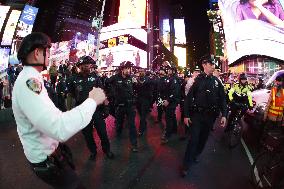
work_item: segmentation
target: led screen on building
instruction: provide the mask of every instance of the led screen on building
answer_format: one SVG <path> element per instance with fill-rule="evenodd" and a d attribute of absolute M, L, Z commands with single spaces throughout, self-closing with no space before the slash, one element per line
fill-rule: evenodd
<path fill-rule="evenodd" d="M 8 12 L 10 8 L 10 6 L 4 6 L 0 5 L 0 31 L 1 31 L 5 20 Z"/>
<path fill-rule="evenodd" d="M 170 28 L 169 19 L 163 19 L 162 30 L 162 41 L 165 46 L 169 51 L 170 49 Z"/>
<path fill-rule="evenodd" d="M 249 55 L 262 55 L 284 60 L 284 55 L 283 51 L 284 47 L 284 13 L 282 5 L 280 4 L 278 0 L 275 0 L 270 3 L 270 0 L 262 4 L 264 12 L 253 12 L 254 8 L 253 1 L 228 0 L 219 0 L 219 5 L 221 13 L 222 18 L 224 23 L 224 29 L 226 40 L 226 48 L 229 64 L 233 63 L 237 60 L 244 56 Z"/>
<path fill-rule="evenodd" d="M 174 19 L 174 23 L 175 35 L 175 44 L 186 44 L 185 26 L 184 19 Z"/>
<path fill-rule="evenodd" d="M 4 33 L 2 39 L 1 45 L 11 45 L 14 35 L 18 20 L 20 16 L 21 12 L 21 11 L 16 10 L 12 10 L 12 11 L 9 18 L 5 28 Z"/>
<path fill-rule="evenodd" d="M 186 67 L 186 48 L 175 46 L 174 47 L 174 54 L 178 59 L 178 66 L 185 67 Z"/>
<path fill-rule="evenodd" d="M 138 67 L 147 68 L 147 52 L 129 44 L 122 44 L 124 45 L 119 45 L 114 47 L 102 49 L 100 51 L 100 67 L 106 67 L 119 66 L 121 62 L 125 61 L 129 61 L 133 63 L 134 65 Z"/>
<path fill-rule="evenodd" d="M 0 64 L 0 72 L 1 72 L 7 68 L 8 67 L 8 63 L 9 59 L 10 48 L 0 48 L 0 61 L 1 59 Z"/>
<path fill-rule="evenodd" d="M 16 35 L 17 38 L 22 38 L 26 36 L 27 35 L 32 32 L 33 25 L 38 11 L 38 8 L 33 7 L 28 5 L 26 5 L 23 10 L 20 18 L 19 21 L 17 28 Z"/>
<path fill-rule="evenodd" d="M 146 24 L 146 2 L 147 4 L 146 0 L 120 0 L 119 14 L 118 19 L 118 23 L 125 22 L 131 22 L 135 23 L 140 26 L 145 26 Z"/>

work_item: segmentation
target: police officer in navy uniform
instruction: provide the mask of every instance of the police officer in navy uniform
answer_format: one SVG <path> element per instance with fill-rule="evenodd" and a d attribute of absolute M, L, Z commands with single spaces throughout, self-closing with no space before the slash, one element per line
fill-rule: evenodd
<path fill-rule="evenodd" d="M 22 63 L 24 67 L 14 85 L 12 99 L 12 107 L 16 122 L 18 135 L 23 146 L 24 152 L 33 172 L 44 182 L 55 188 L 63 188 L 67 189 L 74 188 L 84 188 L 74 170 L 74 166 L 72 160 L 72 155 L 68 147 L 61 143 L 67 140 L 79 131 L 88 125 L 97 106 L 105 101 L 105 96 L 103 90 L 98 88 L 94 88 L 89 92 L 88 96 L 82 104 L 68 112 L 62 112 L 56 108 L 54 104 L 48 96 L 46 88 L 44 86 L 44 81 L 40 71 L 45 70 L 49 60 L 51 43 L 49 37 L 42 33 L 31 33 L 24 38 L 19 48 L 17 57 Z"/>
<path fill-rule="evenodd" d="M 137 109 L 140 116 L 140 125 L 138 135 L 141 136 L 144 134 L 147 128 L 147 123 L 146 118 L 149 111 L 152 99 L 154 85 L 151 79 L 147 76 L 146 75 L 145 70 L 142 68 L 140 68 L 139 72 L 139 76 L 137 79 L 136 91 L 137 93 Z"/>
<path fill-rule="evenodd" d="M 125 61 L 120 64 L 119 70 L 120 68 L 120 72 L 114 76 L 109 79 L 108 82 L 112 85 L 114 94 L 112 96 L 116 97 L 115 98 L 115 105 L 116 109 L 115 113 L 116 123 L 116 130 L 117 136 L 120 136 L 123 128 L 123 123 L 125 116 L 127 117 L 127 121 L 129 130 L 129 134 L 131 145 L 131 151 L 134 152 L 138 152 L 137 139 L 137 133 L 135 125 L 135 114 L 136 116 L 135 107 L 135 100 L 133 87 L 136 82 L 137 84 L 137 80 L 133 77 L 131 75 L 131 69 L 133 65 L 134 64 L 128 61 Z"/>
<path fill-rule="evenodd" d="M 83 56 L 78 60 L 77 66 L 80 70 L 78 74 L 74 76 L 72 82 L 68 83 L 68 87 L 69 93 L 71 93 L 75 99 L 76 103 L 74 104 L 77 106 L 81 104 L 86 99 L 89 92 L 93 87 L 103 88 L 101 81 L 94 73 L 90 73 L 91 69 L 96 63 L 90 56 Z M 94 125 L 100 139 L 101 143 L 102 149 L 105 154 L 107 158 L 111 159 L 115 156 L 110 150 L 110 145 L 106 129 L 106 125 L 103 116 L 103 111 L 104 105 L 99 105 L 97 109 L 93 116 L 93 118 L 89 125 L 82 130 L 82 132 L 86 141 L 88 149 L 90 150 L 91 154 L 89 160 L 95 160 L 97 153 L 97 147 L 93 135 L 93 131 Z M 108 103 L 106 99 L 105 104 Z"/>
<path fill-rule="evenodd" d="M 163 144 L 168 143 L 170 137 L 174 130 L 177 123 L 175 123 L 176 121 L 175 113 L 176 107 L 178 103 L 178 90 L 179 86 L 178 85 L 178 81 L 174 78 L 176 77 L 169 77 L 165 76 L 161 77 L 159 84 L 158 90 L 159 92 L 159 96 L 162 100 L 162 105 L 163 109 L 165 112 L 166 125 L 164 134 L 161 138 L 161 143 Z M 173 69 L 168 65 L 164 68 L 163 68 L 166 73 L 168 73 L 168 69 L 169 70 Z"/>
<path fill-rule="evenodd" d="M 63 76 L 60 75 L 58 81 L 58 82 L 56 86 L 56 90 L 58 101 L 58 108 L 62 111 L 64 112 L 67 111 L 66 103 L 65 102 L 66 96 L 68 92 L 68 90 L 66 80 Z"/>
<path fill-rule="evenodd" d="M 197 160 L 198 155 L 200 155 L 203 150 L 209 135 L 211 129 L 216 119 L 221 111 L 222 116 L 221 121 L 221 126 L 225 126 L 227 109 L 226 100 L 223 86 L 219 79 L 213 75 L 215 67 L 216 61 L 214 56 L 206 56 L 201 59 L 201 63 L 204 70 L 204 72 L 200 74 L 196 77 L 195 81 L 190 89 L 185 101 L 184 112 L 185 115 L 184 122 L 186 125 L 191 124 L 191 137 L 188 143 L 185 154 L 181 171 L 181 176 L 187 175 L 189 169 L 193 162 Z"/>

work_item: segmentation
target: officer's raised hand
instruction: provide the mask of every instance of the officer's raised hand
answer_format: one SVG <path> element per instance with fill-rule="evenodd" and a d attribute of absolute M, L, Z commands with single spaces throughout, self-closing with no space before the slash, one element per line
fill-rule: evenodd
<path fill-rule="evenodd" d="M 222 117 L 220 123 L 221 127 L 225 127 L 226 123 L 226 117 Z"/>
<path fill-rule="evenodd" d="M 193 122 L 189 119 L 191 118 L 184 118 L 184 124 L 189 127 L 189 123 L 190 124 Z"/>
<path fill-rule="evenodd" d="M 101 104 L 105 101 L 106 97 L 104 91 L 100 88 L 95 88 L 95 86 L 92 90 L 92 91 L 89 92 L 89 98 L 92 98 L 97 104 L 97 105 Z"/>

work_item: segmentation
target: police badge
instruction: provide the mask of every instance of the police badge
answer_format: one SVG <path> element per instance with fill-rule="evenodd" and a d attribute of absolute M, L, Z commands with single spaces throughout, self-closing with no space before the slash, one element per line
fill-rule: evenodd
<path fill-rule="evenodd" d="M 31 78 L 27 80 L 26 83 L 29 89 L 37 94 L 41 94 L 40 93 L 42 90 L 42 85 L 40 81 L 38 79 L 34 78 Z"/>

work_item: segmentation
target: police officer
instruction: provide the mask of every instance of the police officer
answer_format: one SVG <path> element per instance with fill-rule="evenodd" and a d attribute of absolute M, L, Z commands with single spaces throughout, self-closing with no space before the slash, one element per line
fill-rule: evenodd
<path fill-rule="evenodd" d="M 159 76 L 156 80 L 156 91 L 157 95 L 156 99 L 157 111 L 157 119 L 156 123 L 160 123 L 162 121 L 163 109 L 163 101 L 160 95 L 160 90 L 162 90 L 162 87 L 167 80 L 167 71 L 166 67 L 162 66 L 163 67 L 160 67 L 159 71 L 159 75 L 157 76 Z"/>
<path fill-rule="evenodd" d="M 56 88 L 56 90 L 58 101 L 58 108 L 62 111 L 64 112 L 67 111 L 66 103 L 65 102 L 66 96 L 68 92 L 67 83 L 66 84 L 66 79 L 60 75 L 58 81 Z"/>
<path fill-rule="evenodd" d="M 83 56 L 78 60 L 77 66 L 80 70 L 78 74 L 74 76 L 72 82 L 68 83 L 68 87 L 69 93 L 71 93 L 75 99 L 75 105 L 77 106 L 81 104 L 88 96 L 89 91 L 94 87 L 103 88 L 102 84 L 100 80 L 94 73 L 90 73 L 91 69 L 96 63 L 90 56 Z M 110 150 L 110 145 L 106 129 L 106 125 L 103 116 L 103 111 L 104 105 L 100 105 L 97 109 L 93 116 L 92 121 L 88 125 L 88 126 L 83 129 L 82 132 L 86 141 L 88 149 L 91 152 L 89 160 L 95 160 L 97 153 L 97 147 L 93 135 L 93 131 L 94 125 L 99 137 L 101 141 L 102 150 L 109 159 L 113 159 L 114 155 Z M 107 103 L 107 101 L 104 102 Z"/>
<path fill-rule="evenodd" d="M 168 71 L 168 75 L 169 81 L 171 86 L 173 86 L 174 90 L 172 93 L 173 95 L 177 95 L 173 98 L 176 104 L 176 106 L 180 103 L 181 97 L 181 83 L 180 79 L 177 75 L 177 70 L 175 66 L 171 66 Z M 177 134 L 177 123 L 176 112 L 174 109 L 174 113 L 173 117 L 171 133 L 173 134 Z"/>
<path fill-rule="evenodd" d="M 133 65 L 130 61 L 125 61 L 120 64 L 119 70 L 120 68 L 120 72 L 114 76 L 109 79 L 108 82 L 112 85 L 113 89 L 115 100 L 116 112 L 115 110 L 116 126 L 116 130 L 117 136 L 120 136 L 122 131 L 123 123 L 125 116 L 127 117 L 127 122 L 128 124 L 130 141 L 132 146 L 131 149 L 132 152 L 138 152 L 137 139 L 137 133 L 135 125 L 135 114 L 136 116 L 134 105 L 135 107 L 135 102 L 134 95 L 133 86 L 137 81 L 136 79 L 131 76 L 131 68 Z"/>
<path fill-rule="evenodd" d="M 149 111 L 153 93 L 153 84 L 151 80 L 148 76 L 145 75 L 145 71 L 144 69 L 140 69 L 139 76 L 137 79 L 136 92 L 137 90 L 137 109 L 140 116 L 140 125 L 138 135 L 141 136 L 143 135 L 147 128 L 147 126 L 146 117 Z"/>
<path fill-rule="evenodd" d="M 236 115 L 239 109 L 241 112 L 240 117 L 242 117 L 248 109 L 253 107 L 252 97 L 251 90 L 248 84 L 247 77 L 244 73 L 243 73 L 239 75 L 239 82 L 232 87 L 229 92 L 228 95 L 230 102 L 230 106 L 231 114 L 229 115 L 227 127 L 226 126 L 225 132 L 227 132 L 233 129 L 233 127 L 232 122 Z"/>
<path fill-rule="evenodd" d="M 102 103 L 105 99 L 104 91 L 95 87 L 89 94 L 88 97 L 81 105 L 66 113 L 64 113 L 57 109 L 50 99 L 44 86 L 43 78 L 40 72 L 46 68 L 50 54 L 49 50 L 52 45 L 48 36 L 42 33 L 31 33 L 24 38 L 19 48 L 17 57 L 22 63 L 24 67 L 17 80 L 14 86 L 12 99 L 13 101 L 12 107 L 17 125 L 17 131 L 23 147 L 25 155 L 33 171 L 41 180 L 55 188 L 84 188 L 80 182 L 74 170 L 72 169 L 73 165 L 71 153 L 65 145 L 59 143 L 67 140 L 87 125 L 91 120 L 92 116 L 96 109 L 97 105 Z"/>
<path fill-rule="evenodd" d="M 170 137 L 172 133 L 174 128 L 177 123 L 175 123 L 176 119 L 175 111 L 178 101 L 178 85 L 177 80 L 173 77 L 170 78 L 165 75 L 164 77 L 161 77 L 158 88 L 159 94 L 159 96 L 162 100 L 162 105 L 163 109 L 165 112 L 166 126 L 165 131 L 162 137 L 161 138 L 161 143 L 164 144 L 168 143 Z M 168 70 L 172 70 L 170 66 L 166 66 L 164 71 L 168 74 Z"/>
<path fill-rule="evenodd" d="M 203 150 L 209 135 L 211 129 L 217 117 L 221 111 L 222 115 L 221 122 L 221 126 L 224 126 L 226 121 L 226 102 L 224 90 L 223 86 L 218 78 L 212 75 L 214 70 L 216 61 L 211 55 L 206 57 L 202 58 L 201 62 L 204 72 L 198 75 L 189 92 L 186 98 L 185 103 L 185 115 L 184 122 L 187 126 L 191 122 L 191 138 L 188 143 L 185 154 L 181 171 L 181 176 L 187 175 L 190 165 L 195 161 L 197 157 Z"/>

